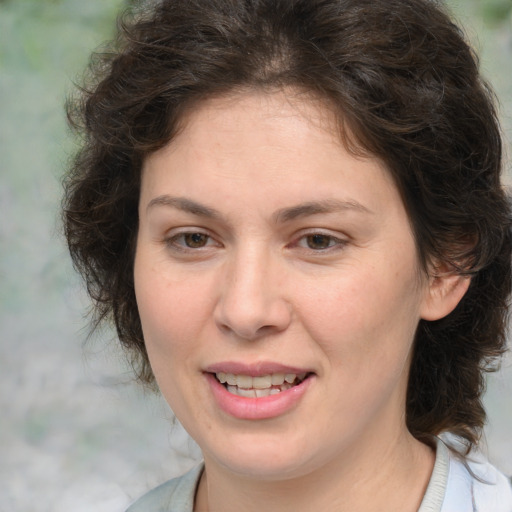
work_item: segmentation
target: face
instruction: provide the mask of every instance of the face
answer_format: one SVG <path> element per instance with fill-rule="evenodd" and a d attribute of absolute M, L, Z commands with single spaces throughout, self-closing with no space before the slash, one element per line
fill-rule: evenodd
<path fill-rule="evenodd" d="M 140 222 L 134 272 L 137 301 L 149 358 L 160 389 L 180 421 L 201 447 L 206 463 L 236 473 L 271 479 L 291 477 L 337 464 L 360 451 L 405 434 L 405 396 L 412 343 L 427 293 L 406 211 L 390 175 L 379 160 L 357 158 L 347 152 L 337 138 L 335 122 L 321 103 L 278 92 L 271 94 L 245 94 L 206 101 L 187 116 L 180 134 L 166 147 L 150 156 L 144 164 L 140 202 Z"/>

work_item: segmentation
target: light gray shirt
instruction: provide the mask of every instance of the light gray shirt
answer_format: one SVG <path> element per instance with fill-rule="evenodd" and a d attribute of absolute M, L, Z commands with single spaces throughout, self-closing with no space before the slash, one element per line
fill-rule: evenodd
<path fill-rule="evenodd" d="M 437 440 L 436 457 L 434 468 L 424 497 L 418 512 L 512 512 L 512 488 L 508 479 L 484 459 L 463 460 L 454 454 L 441 440 Z M 201 464 L 182 476 L 171 480 L 150 491 L 131 506 L 126 512 L 193 512 L 195 494 L 204 466 Z"/>

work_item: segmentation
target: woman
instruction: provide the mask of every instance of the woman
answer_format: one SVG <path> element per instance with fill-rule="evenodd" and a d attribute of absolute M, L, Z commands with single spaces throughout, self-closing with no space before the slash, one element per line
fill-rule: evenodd
<path fill-rule="evenodd" d="M 114 52 L 102 55 L 93 71 L 96 82 L 70 108 L 71 119 L 86 137 L 67 182 L 65 221 L 70 251 L 96 305 L 97 321 L 111 317 L 143 383 L 156 382 L 177 417 L 202 449 L 204 463 L 183 477 L 164 484 L 135 503 L 129 511 L 334 510 L 369 511 L 512 511 L 512 491 L 505 477 L 485 461 L 476 462 L 468 451 L 477 445 L 485 417 L 481 401 L 485 375 L 505 349 L 505 327 L 511 280 L 510 210 L 500 182 L 501 144 L 491 93 L 478 74 L 476 57 L 441 7 L 425 0 L 166 0 L 125 21 Z M 443 433 L 455 434 L 467 450 L 449 448 L 437 437 Z"/>

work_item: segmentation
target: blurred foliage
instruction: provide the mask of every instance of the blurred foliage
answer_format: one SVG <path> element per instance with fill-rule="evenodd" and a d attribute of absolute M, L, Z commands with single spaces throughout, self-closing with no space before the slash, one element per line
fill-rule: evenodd
<path fill-rule="evenodd" d="M 6 67 L 13 71 L 25 68 L 53 73 L 57 81 L 60 74 L 55 75 L 56 65 L 60 70 L 68 72 L 82 67 L 91 50 L 103 40 L 113 34 L 116 14 L 125 3 L 121 0 L 90 0 L 86 2 L 78 0 L 4 0 L 0 5 L 0 67 Z"/>
<path fill-rule="evenodd" d="M 491 25 L 495 25 L 504 22 L 508 20 L 512 21 L 511 17 L 512 15 L 512 0 L 485 0 L 480 3 L 479 10 L 484 20 Z"/>

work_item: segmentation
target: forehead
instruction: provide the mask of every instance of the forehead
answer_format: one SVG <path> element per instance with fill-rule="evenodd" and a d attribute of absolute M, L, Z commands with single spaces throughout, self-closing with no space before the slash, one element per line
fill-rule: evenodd
<path fill-rule="evenodd" d="M 161 195 L 186 197 L 217 210 L 231 208 L 239 212 L 251 207 L 269 216 L 280 210 L 304 203 L 341 201 L 347 204 L 359 204 L 365 209 L 377 212 L 394 203 L 400 209 L 401 200 L 384 164 L 377 158 L 356 156 L 348 151 L 340 138 L 337 118 L 326 103 L 310 95 L 280 91 L 271 94 L 259 93 L 235 94 L 198 103 L 184 118 L 179 133 L 169 144 L 146 159 L 143 172 L 142 195 L 146 204 Z"/>
<path fill-rule="evenodd" d="M 291 88 L 285 88 L 268 91 L 262 91 L 249 89 L 236 91 L 220 96 L 215 96 L 195 103 L 186 110 L 179 123 L 178 144 L 181 135 L 193 132 L 197 135 L 214 127 L 218 128 L 216 132 L 209 131 L 209 137 L 219 134 L 223 137 L 240 136 L 243 129 L 247 128 L 246 134 L 248 140 L 253 136 L 257 135 L 252 124 L 257 120 L 259 124 L 266 124 L 269 128 L 269 138 L 276 128 L 281 128 L 286 124 L 286 130 L 281 130 L 282 136 L 291 135 L 290 130 L 293 124 L 297 135 L 305 135 L 306 130 L 309 137 L 322 133 L 323 138 L 337 144 L 341 142 L 340 125 L 334 109 L 327 101 L 322 99 L 310 92 L 304 92 Z"/>
<path fill-rule="evenodd" d="M 242 89 L 204 99 L 193 101 L 184 109 L 173 130 L 175 134 L 171 141 L 156 153 L 164 153 L 168 155 L 186 150 L 196 153 L 196 158 L 208 150 L 210 157 L 220 153 L 220 146 L 224 148 L 231 143 L 231 151 L 242 153 L 255 147 L 281 147 L 283 152 L 294 150 L 302 143 L 304 148 L 315 146 L 319 154 L 324 146 L 341 147 L 357 159 L 365 160 L 372 159 L 378 161 L 382 167 L 386 168 L 385 161 L 367 151 L 359 140 L 340 108 L 332 102 L 309 90 L 302 90 L 292 87 L 285 87 L 268 90 Z M 153 153 L 147 157 L 145 161 L 153 159 Z M 256 120 L 259 130 L 255 129 Z"/>

